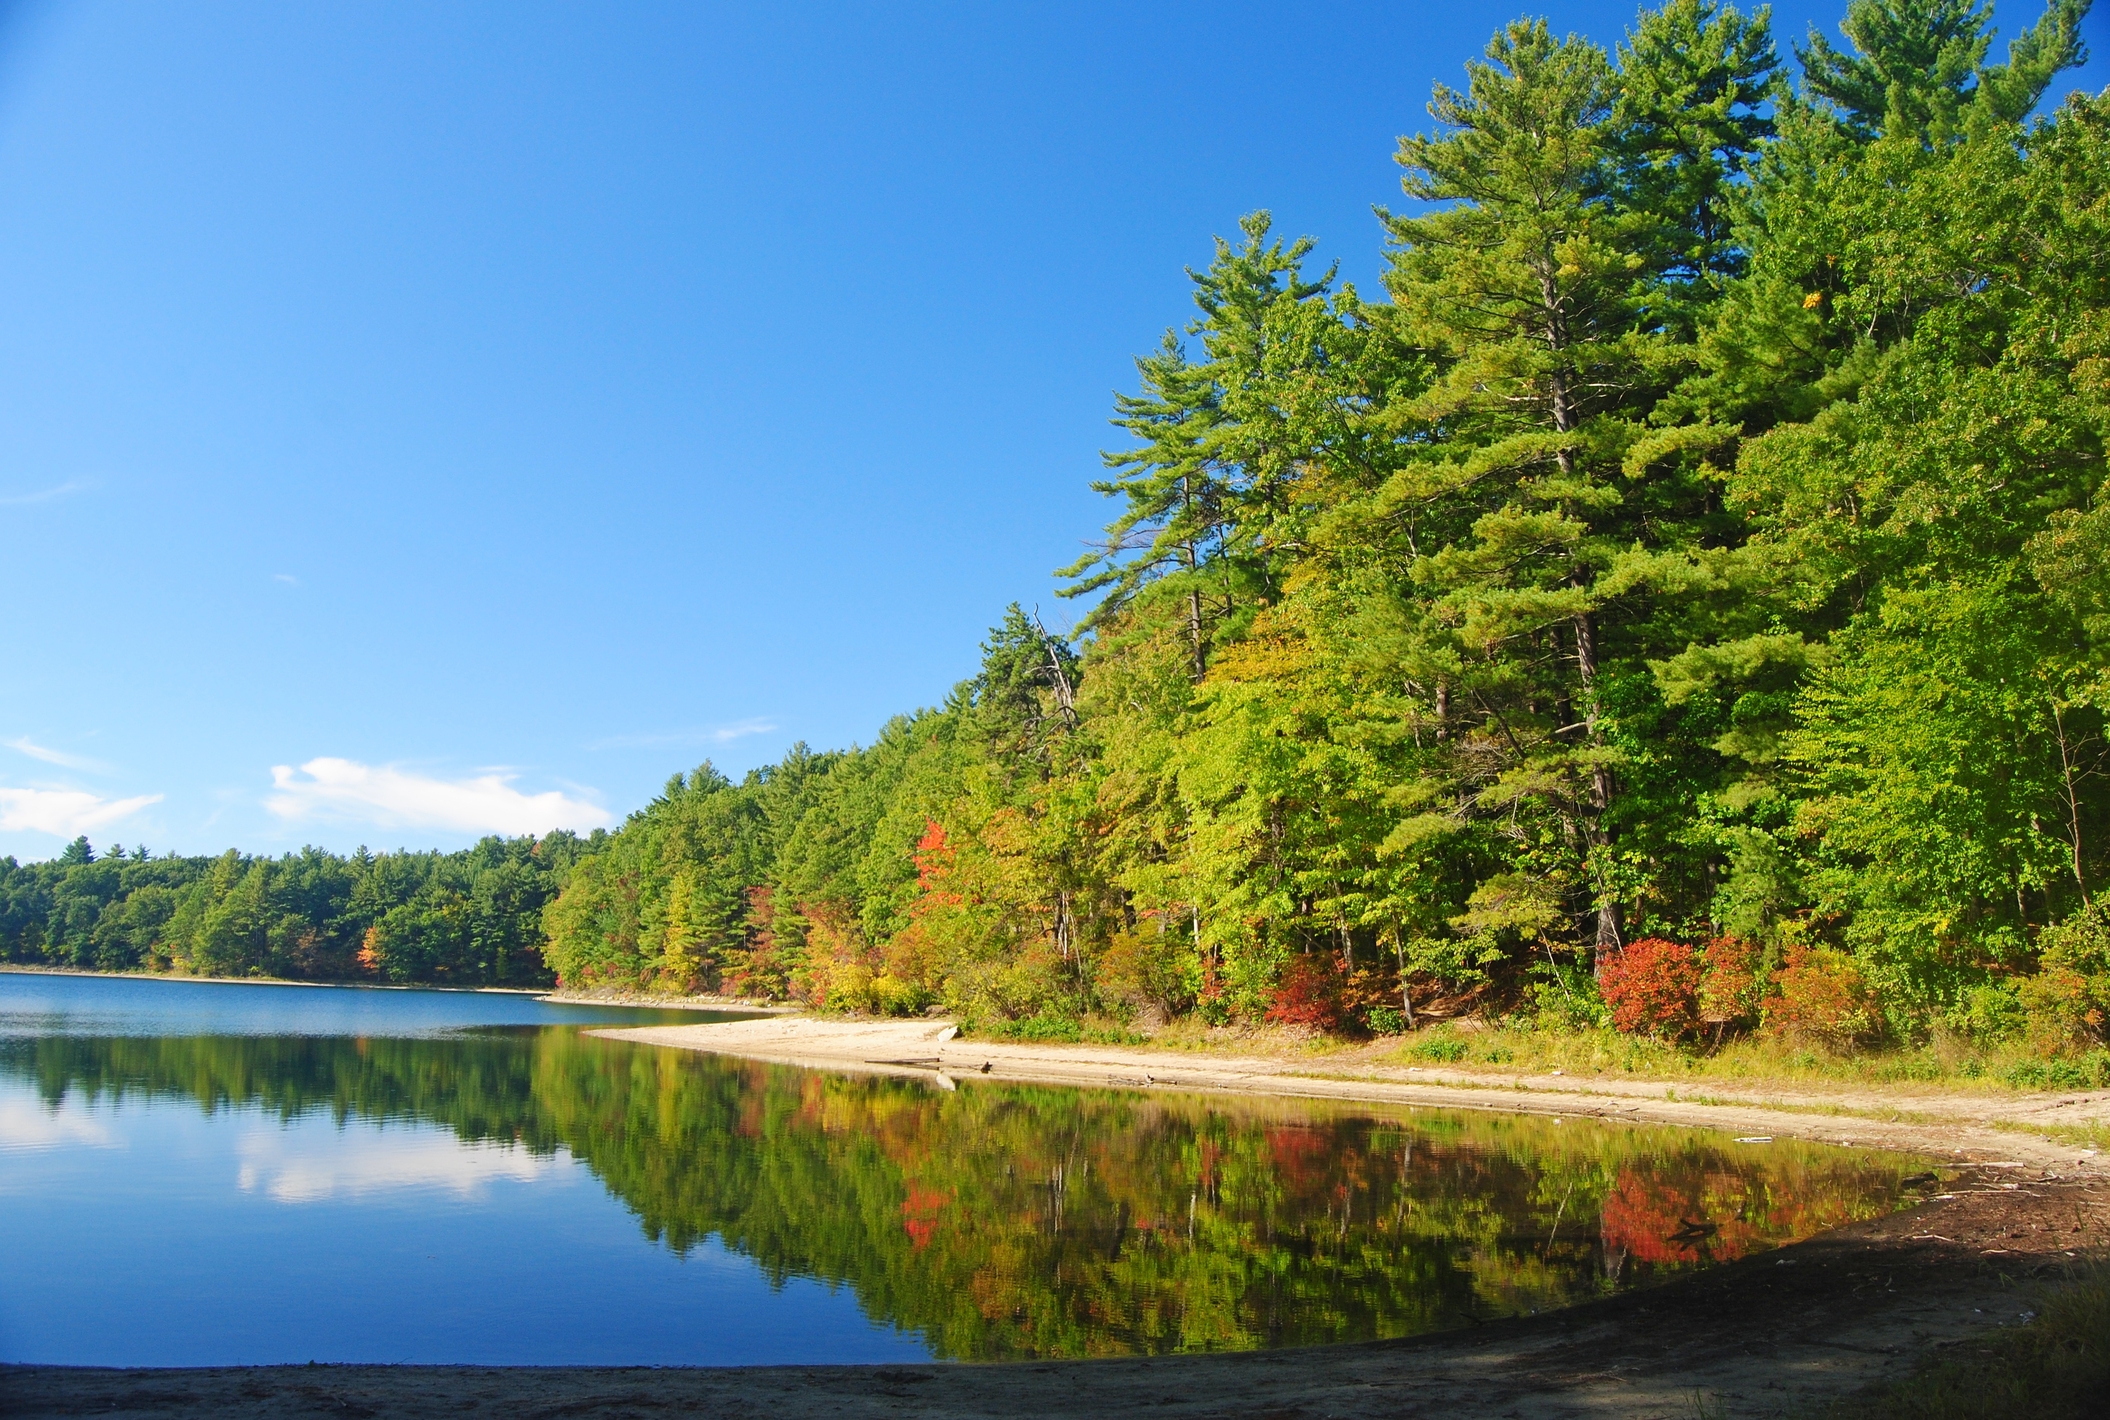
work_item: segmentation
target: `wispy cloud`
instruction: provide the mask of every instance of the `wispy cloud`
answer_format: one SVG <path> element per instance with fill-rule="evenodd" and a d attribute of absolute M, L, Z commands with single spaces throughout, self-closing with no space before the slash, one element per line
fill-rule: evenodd
<path fill-rule="evenodd" d="M 24 493 L 0 493 L 0 506 L 21 506 L 50 502 L 87 489 L 90 485 L 84 481 L 71 480 L 48 488 Z"/>
<path fill-rule="evenodd" d="M 0 742 L 32 759 L 62 767 L 106 773 L 111 771 L 112 766 L 102 761 L 54 749 L 34 742 L 25 736 Z"/>
<path fill-rule="evenodd" d="M 297 587 L 301 585 L 300 580 L 294 575 L 283 573 L 274 573 L 271 580 L 287 585 Z"/>
<path fill-rule="evenodd" d="M 588 744 L 591 750 L 689 745 L 722 744 L 746 737 L 774 732 L 777 728 L 773 721 L 763 718 L 751 718 L 722 726 L 693 728 L 662 732 L 613 736 Z"/>
<path fill-rule="evenodd" d="M 555 791 L 530 795 L 512 787 L 513 774 L 493 772 L 451 781 L 386 766 L 371 766 L 347 759 L 325 757 L 308 760 L 297 769 L 277 765 L 271 769 L 276 793 L 265 801 L 269 810 L 290 821 L 318 816 L 350 819 L 388 828 L 430 828 L 515 835 L 544 833 L 556 829 L 588 829 L 610 825 L 613 816 L 596 804 Z"/>
<path fill-rule="evenodd" d="M 41 832 L 69 838 L 115 822 L 163 799 L 159 794 L 109 800 L 85 791 L 65 789 L 35 789 L 0 787 L 0 830 Z"/>

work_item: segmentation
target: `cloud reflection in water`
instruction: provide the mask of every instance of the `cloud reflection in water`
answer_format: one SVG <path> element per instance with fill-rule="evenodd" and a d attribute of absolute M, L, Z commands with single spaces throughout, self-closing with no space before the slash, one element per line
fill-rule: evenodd
<path fill-rule="evenodd" d="M 300 1204 L 410 1190 L 444 1191 L 464 1200 L 480 1200 L 492 1182 L 537 1183 L 569 1172 L 573 1161 L 566 1151 L 540 1157 L 521 1147 L 486 1141 L 462 1143 L 449 1134 L 422 1131 L 339 1129 L 259 1128 L 246 1132 L 237 1143 L 239 1188 L 282 1203 Z"/>
<path fill-rule="evenodd" d="M 71 1100 L 54 1109 L 27 1095 L 11 1093 L 0 1095 L 0 1154 L 19 1151 L 46 1150 L 61 1146 L 122 1147 L 122 1141 L 92 1110 Z"/>

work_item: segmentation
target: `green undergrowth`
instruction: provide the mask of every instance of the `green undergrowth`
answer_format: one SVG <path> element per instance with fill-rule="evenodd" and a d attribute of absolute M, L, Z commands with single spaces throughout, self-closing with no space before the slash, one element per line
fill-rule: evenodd
<path fill-rule="evenodd" d="M 1829 1420 L 2048 1420 L 2101 1416 L 2110 1404 L 2110 1271 L 2097 1267 L 2041 1296 L 2034 1319 L 1947 1348 L 1908 1379 L 1859 1393 L 1822 1412 Z"/>
<path fill-rule="evenodd" d="M 1440 1068 L 1631 1079 L 1777 1085 L 1926 1087 L 1987 1093 L 2110 1089 L 2110 1050 L 2051 1056 L 2033 1053 L 2020 1043 L 1983 1044 L 1942 1033 L 1920 1043 L 1849 1051 L 1762 1037 L 1734 1037 L 1718 1042 L 1673 1042 L 1596 1027 L 1551 1028 L 1536 1022 L 1440 1024 L 1398 1036 L 1359 1041 L 1303 1029 L 1272 1026 L 1212 1026 L 1190 1018 L 1142 1029 L 1108 1018 L 1045 1014 L 1016 1020 L 962 1020 L 962 1035 L 987 1040 L 1139 1046 L 1204 1054 L 1302 1055 L 1323 1062 Z M 2102 1131 L 2081 1129 L 2071 1141 L 2103 1146 Z M 1683 1096 L 1704 1103 L 1705 1095 L 1694 1091 Z"/>
<path fill-rule="evenodd" d="M 2000 1091 L 2087 1090 L 2110 1088 L 2110 1051 L 2051 1057 L 2032 1054 L 2019 1046 L 1980 1046 L 1958 1037 L 1938 1036 L 1924 1043 L 1848 1053 L 1764 1038 L 1737 1038 L 1718 1044 L 1679 1044 L 1604 1030 L 1559 1031 L 1509 1026 L 1467 1030 L 1446 1025 L 1410 1034 L 1391 1053 L 1388 1061 L 1422 1066 L 1495 1067 L 1525 1072 L 1753 1082 L 1790 1080 L 1809 1083 L 1898 1086 L 1929 1085 Z"/>
<path fill-rule="evenodd" d="M 1989 1120 L 1990 1127 L 2039 1137 L 2049 1142 L 2098 1151 L 2110 1151 L 2110 1124 L 2095 1122 L 2067 1124 Z"/>
<path fill-rule="evenodd" d="M 965 1021 L 961 1023 L 961 1036 L 978 1039 L 1027 1043 L 1077 1043 L 1119 1045 L 1140 1045 L 1148 1042 L 1147 1036 L 1116 1023 L 1051 1015 L 1038 1015 L 1014 1020 Z"/>

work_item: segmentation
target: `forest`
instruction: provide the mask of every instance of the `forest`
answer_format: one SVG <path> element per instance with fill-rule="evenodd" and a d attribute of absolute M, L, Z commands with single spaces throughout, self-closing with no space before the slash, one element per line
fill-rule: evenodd
<path fill-rule="evenodd" d="M 2001 35 L 1979 0 L 1853 0 L 1838 45 L 1814 32 L 1784 60 L 1766 10 L 1670 0 L 1609 47 L 1523 19 L 1503 28 L 1397 148 L 1404 203 L 1381 211 L 1383 289 L 1361 292 L 1255 212 L 1193 273 L 1194 317 L 1138 359 L 1100 482 L 1114 515 L 1087 557 L 1057 573 L 1083 614 L 1067 636 L 1013 605 L 989 633 L 978 674 L 858 748 L 792 752 L 737 782 L 703 764 L 611 833 L 381 858 L 104 859 L 0 867 L 0 954 L 14 960 L 421 980 L 560 980 L 569 988 L 744 993 L 852 1012 L 952 1011 L 980 1030 L 1058 1037 L 1186 1019 L 1388 1034 L 1463 1015 L 1681 1037 L 1773 1030 L 1843 1049 L 1946 1031 L 2085 1049 L 2110 1014 L 2110 744 L 2110 469 L 2110 94 L 2039 107 L 2055 76 L 2080 62 L 2087 0 L 2062 0 Z"/>
<path fill-rule="evenodd" d="M 312 848 L 277 859 L 228 852 L 217 857 L 160 856 L 114 843 L 101 855 L 82 837 L 52 861 L 25 865 L 0 857 L 0 961 L 82 970 L 174 972 L 191 975 L 478 986 L 540 986 L 552 980 L 543 959 L 542 915 L 571 862 L 593 843 L 562 832 L 540 840 L 488 838 L 464 852 L 355 853 L 348 858 Z"/>

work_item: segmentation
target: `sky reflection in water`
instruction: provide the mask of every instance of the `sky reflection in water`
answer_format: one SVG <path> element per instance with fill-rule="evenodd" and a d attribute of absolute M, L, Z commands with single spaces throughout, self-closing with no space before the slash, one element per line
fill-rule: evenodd
<path fill-rule="evenodd" d="M 11 1284 L 0 1291 L 0 1361 L 180 1365 L 299 1361 L 733 1364 L 1146 1353 L 1372 1339 L 1564 1304 L 1759 1249 L 1892 1206 L 1911 1159 L 1804 1145 L 1738 1146 L 1717 1135 L 1530 1118 L 966 1082 L 953 1094 L 910 1080 L 844 1077 L 591 1039 L 579 1033 L 593 1010 L 455 993 L 330 993 L 0 975 L 0 1232 Z"/>

